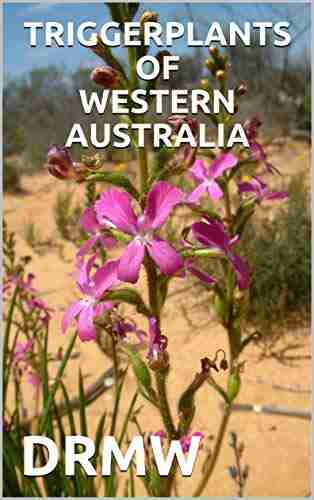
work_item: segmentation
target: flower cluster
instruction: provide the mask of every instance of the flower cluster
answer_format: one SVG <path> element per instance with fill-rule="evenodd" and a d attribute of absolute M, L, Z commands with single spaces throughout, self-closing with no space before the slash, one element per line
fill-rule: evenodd
<path fill-rule="evenodd" d="M 76 318 L 78 335 L 82 341 L 96 340 L 96 329 L 93 320 L 113 308 L 113 303 L 105 298 L 108 291 L 124 283 L 137 283 L 142 265 L 150 259 L 163 276 L 184 278 L 189 272 L 208 285 L 217 284 L 217 277 L 210 275 L 195 265 L 195 256 L 200 249 L 215 250 L 217 255 L 229 262 L 236 276 L 236 283 L 241 291 L 249 287 L 250 271 L 248 264 L 234 252 L 234 247 L 240 238 L 238 234 L 230 234 L 222 219 L 214 218 L 205 214 L 189 228 L 193 241 L 183 241 L 183 248 L 178 244 L 176 248 L 160 235 L 160 231 L 177 206 L 185 207 L 197 213 L 203 197 L 208 196 L 212 203 L 217 204 L 224 196 L 225 182 L 229 172 L 239 166 L 239 160 L 235 154 L 229 152 L 220 154 L 209 166 L 201 159 L 196 159 L 187 173 L 198 185 L 190 192 L 186 192 L 166 181 L 157 181 L 152 184 L 150 190 L 138 204 L 127 191 L 113 187 L 102 192 L 93 205 L 87 208 L 81 217 L 80 224 L 89 237 L 78 250 L 75 277 L 77 285 L 83 297 L 68 308 L 62 320 L 62 332 L 66 331 Z M 270 191 L 259 175 L 236 183 L 240 199 L 250 195 L 256 203 L 267 201 L 287 198 L 287 192 Z M 116 246 L 119 239 L 127 243 L 119 258 L 100 265 L 92 275 L 100 249 L 110 250 Z M 61 165 L 65 160 L 69 161 L 68 153 L 61 148 L 55 147 L 52 154 L 50 149 L 47 159 Z M 246 124 L 251 146 L 256 149 L 259 145 L 255 141 L 259 122 L 252 120 Z M 148 358 L 152 359 L 161 348 L 160 340 L 155 332 L 150 343 Z M 182 121 L 174 117 L 170 121 L 176 131 Z M 125 333 L 129 328 L 120 323 L 117 330 Z M 149 325 L 150 331 L 154 331 L 154 326 L 151 319 Z M 184 250 L 189 250 L 188 255 L 184 255 Z"/>

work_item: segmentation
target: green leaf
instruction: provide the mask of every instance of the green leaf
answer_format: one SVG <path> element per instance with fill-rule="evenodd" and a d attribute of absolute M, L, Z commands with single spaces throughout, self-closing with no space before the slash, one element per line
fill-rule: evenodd
<path fill-rule="evenodd" d="M 130 21 L 134 18 L 139 8 L 140 4 L 139 2 L 129 2 L 125 4 L 128 12 L 128 17 Z"/>
<path fill-rule="evenodd" d="M 54 383 L 52 387 L 49 391 L 49 395 L 45 403 L 45 407 L 42 418 L 40 429 L 40 433 L 43 435 L 46 433 L 49 422 L 49 415 L 51 412 L 51 407 L 53 403 L 54 397 L 59 386 L 66 366 L 69 359 L 74 346 L 77 334 L 75 333 L 70 341 L 60 366 Z"/>
<path fill-rule="evenodd" d="M 97 172 L 90 175 L 86 178 L 86 181 L 104 182 L 110 184 L 121 187 L 127 191 L 134 199 L 139 200 L 140 196 L 137 190 L 126 176 L 122 174 L 114 172 Z"/>
<path fill-rule="evenodd" d="M 128 426 L 130 418 L 132 415 L 134 406 L 135 406 L 137 400 L 138 394 L 137 392 L 136 392 L 133 397 L 130 404 L 127 414 L 125 418 L 124 422 L 120 436 L 118 440 L 118 445 L 121 447 L 122 442 L 127 431 Z"/>
<path fill-rule="evenodd" d="M 171 278 L 163 275 L 160 275 L 158 279 L 158 302 L 159 310 L 161 310 L 166 300 L 170 281 Z"/>
<path fill-rule="evenodd" d="M 104 427 L 107 415 L 107 410 L 105 410 L 98 423 L 96 432 L 95 443 L 95 455 L 94 466 L 96 466 L 97 460 L 98 459 L 100 446 L 104 431 Z"/>
<path fill-rule="evenodd" d="M 157 403 L 157 397 L 155 392 L 152 386 L 152 381 L 149 369 L 138 353 L 128 346 L 124 346 L 123 350 L 124 349 L 128 356 L 130 360 L 134 374 L 136 378 L 140 392 L 147 399 L 156 405 Z"/>
<path fill-rule="evenodd" d="M 7 388 L 10 374 L 10 370 L 7 364 L 9 352 L 9 342 L 11 327 L 13 320 L 13 315 L 14 311 L 19 290 L 19 286 L 16 286 L 11 301 L 7 317 L 4 337 L 3 350 L 4 370 L 5 376 L 4 374 L 3 395 L 3 406 L 5 409 L 6 401 Z"/>
<path fill-rule="evenodd" d="M 123 4 L 116 2 L 107 2 L 106 4 L 110 12 L 112 20 L 119 23 L 123 23 L 124 20 L 123 15 Z"/>
<path fill-rule="evenodd" d="M 231 373 L 228 378 L 227 389 L 227 395 L 230 402 L 232 402 L 237 396 L 239 392 L 241 384 L 241 380 L 239 375 L 236 371 L 235 373 Z"/>
<path fill-rule="evenodd" d="M 87 436 L 88 434 L 87 429 L 86 408 L 86 403 L 85 396 L 83 379 L 81 369 L 79 369 L 79 393 L 80 407 L 79 411 L 80 415 L 80 431 L 82 435 Z"/>
<path fill-rule="evenodd" d="M 75 435 L 77 434 L 75 424 L 73 413 L 69 397 L 66 389 L 65 386 L 61 380 L 60 382 L 60 386 L 62 390 L 64 399 L 64 403 L 65 409 L 64 414 L 68 416 L 69 421 L 69 425 L 71 433 L 71 435 Z"/>
<path fill-rule="evenodd" d="M 151 313 L 149 309 L 143 300 L 141 296 L 137 291 L 130 288 L 118 289 L 120 290 L 111 291 L 106 294 L 106 298 L 113 301 L 122 302 L 130 304 L 135 306 L 137 311 L 145 316 L 150 317 Z"/>

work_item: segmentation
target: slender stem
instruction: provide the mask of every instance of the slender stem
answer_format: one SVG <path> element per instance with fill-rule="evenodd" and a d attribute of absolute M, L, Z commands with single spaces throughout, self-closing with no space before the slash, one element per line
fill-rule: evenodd
<path fill-rule="evenodd" d="M 40 434 L 44 434 L 47 429 L 47 425 L 49 421 L 49 412 L 51 411 L 51 407 L 57 390 L 59 386 L 66 366 L 69 359 L 75 343 L 77 333 L 75 333 L 71 339 L 60 366 L 54 383 L 51 389 L 50 389 L 48 398 L 45 405 L 45 409 L 42 417 L 41 430 Z"/>
<path fill-rule="evenodd" d="M 228 182 L 227 183 L 224 192 L 225 196 L 224 197 L 225 204 L 226 218 L 229 226 L 232 222 L 232 219 L 231 204 L 229 189 Z"/>
<path fill-rule="evenodd" d="M 11 365 L 8 363 L 7 365 L 7 361 L 9 350 L 9 340 L 11 328 L 13 321 L 13 315 L 16 303 L 17 296 L 20 288 L 16 286 L 11 300 L 10 307 L 8 313 L 6 324 L 4 339 L 3 354 L 3 362 L 5 375 L 4 379 L 3 390 L 3 407 L 5 408 L 6 404 L 6 400 L 8 384 L 11 369 Z"/>
<path fill-rule="evenodd" d="M 117 415 L 119 402 L 120 398 L 119 381 L 119 372 L 118 359 L 116 347 L 116 343 L 114 338 L 112 335 L 111 340 L 112 338 L 112 347 L 113 363 L 114 383 L 115 395 L 114 408 L 111 425 L 110 431 L 110 435 L 114 435 L 116 427 Z"/>
<path fill-rule="evenodd" d="M 173 421 L 168 400 L 166 388 L 166 373 L 161 371 L 157 371 L 155 375 L 156 384 L 159 398 L 159 406 L 164 425 L 167 431 L 168 436 L 169 440 L 176 439 L 177 433 Z"/>
<path fill-rule="evenodd" d="M 205 460 L 204 467 L 205 468 L 203 476 L 200 482 L 193 495 L 193 497 L 199 497 L 203 492 L 215 468 L 221 449 L 227 426 L 231 413 L 231 409 L 230 405 L 226 405 L 223 417 L 221 421 L 214 449 L 212 455 L 208 455 Z"/>
<path fill-rule="evenodd" d="M 138 155 L 140 171 L 140 186 L 141 192 L 142 194 L 146 192 L 147 191 L 148 179 L 148 170 L 147 157 L 147 153 L 145 149 L 143 148 L 138 148 Z"/>
<path fill-rule="evenodd" d="M 151 259 L 147 256 L 145 260 L 145 266 L 147 277 L 148 283 L 148 287 L 149 303 L 152 314 L 156 317 L 159 324 L 160 322 L 160 313 L 158 305 L 157 284 L 157 274 L 155 266 Z"/>

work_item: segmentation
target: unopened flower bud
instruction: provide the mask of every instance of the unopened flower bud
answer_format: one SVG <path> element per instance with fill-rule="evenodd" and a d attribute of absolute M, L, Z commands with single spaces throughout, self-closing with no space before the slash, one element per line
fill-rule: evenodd
<path fill-rule="evenodd" d="M 216 71 L 215 75 L 217 79 L 217 80 L 222 81 L 225 79 L 226 75 L 225 71 L 221 70 L 217 70 L 219 71 Z"/>
<path fill-rule="evenodd" d="M 98 67 L 93 70 L 91 74 L 91 80 L 97 84 L 107 89 L 116 89 L 119 85 L 121 81 L 121 75 L 118 71 L 111 67 L 105 66 L 101 66 L 103 67 Z"/>
<path fill-rule="evenodd" d="M 245 131 L 248 141 L 250 142 L 255 140 L 258 134 L 259 129 L 262 124 L 261 120 L 257 116 L 253 116 L 253 117 L 245 121 L 243 127 Z"/>
<path fill-rule="evenodd" d="M 238 474 L 237 470 L 235 466 L 231 466 L 228 468 L 229 472 L 229 473 L 232 479 L 236 479 Z"/>
<path fill-rule="evenodd" d="M 206 89 L 209 87 L 209 80 L 207 79 L 201 79 L 200 83 L 201 87 L 201 88 Z"/>
<path fill-rule="evenodd" d="M 248 477 L 249 473 L 249 466 L 247 465 L 246 464 L 242 473 L 242 476 L 245 481 Z"/>
<path fill-rule="evenodd" d="M 165 371 L 168 369 L 169 365 L 169 356 L 166 350 L 157 354 L 156 357 L 148 362 L 150 369 L 154 371 Z"/>
<path fill-rule="evenodd" d="M 49 150 L 47 156 L 47 167 L 50 174 L 55 177 L 62 180 L 68 179 L 75 178 L 75 174 L 73 161 L 70 153 L 67 148 L 56 146 L 52 146 Z"/>
<path fill-rule="evenodd" d="M 208 70 L 210 70 L 213 75 L 215 75 L 217 69 L 217 65 L 216 64 L 213 60 L 209 59 L 206 59 L 205 64 Z"/>
<path fill-rule="evenodd" d="M 162 66 L 163 66 L 164 60 L 164 58 L 171 55 L 171 53 L 167 50 L 161 50 L 163 51 L 159 51 L 156 55 L 156 58 L 160 64 Z"/>
<path fill-rule="evenodd" d="M 140 19 L 140 24 L 142 28 L 146 22 L 157 22 L 159 21 L 159 17 L 157 13 L 147 10 L 146 12 L 145 10 Z"/>
<path fill-rule="evenodd" d="M 224 370 L 224 371 L 228 369 L 228 362 L 225 358 L 223 359 L 222 359 L 219 366 L 220 366 L 220 369 Z"/>
<path fill-rule="evenodd" d="M 248 89 L 246 82 L 242 82 L 235 90 L 236 95 L 238 96 L 242 96 L 246 94 Z"/>
<path fill-rule="evenodd" d="M 79 163 L 74 163 L 70 153 L 67 148 L 54 145 L 49 149 L 47 156 L 47 162 L 46 166 L 50 175 L 51 175 L 61 180 L 68 180 L 72 179 L 78 181 L 82 181 L 87 171 L 86 165 Z"/>
<path fill-rule="evenodd" d="M 209 53 L 213 56 L 211 57 L 217 58 L 219 55 L 219 49 L 217 47 L 213 46 L 212 46 L 208 48 Z"/>

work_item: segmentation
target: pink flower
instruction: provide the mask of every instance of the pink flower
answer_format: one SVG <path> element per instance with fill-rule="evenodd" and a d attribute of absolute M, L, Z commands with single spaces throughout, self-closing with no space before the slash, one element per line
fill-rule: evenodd
<path fill-rule="evenodd" d="M 84 212 L 80 219 L 80 224 L 84 230 L 88 233 L 92 235 L 81 247 L 77 253 L 77 257 L 82 257 L 86 255 L 90 250 L 93 247 L 99 242 L 104 248 L 110 249 L 114 247 L 116 242 L 114 238 L 110 236 L 106 236 L 101 232 L 104 226 L 99 223 L 96 217 L 94 209 L 89 207 Z"/>
<path fill-rule="evenodd" d="M 119 319 L 121 320 L 117 320 L 114 324 L 114 330 L 116 334 L 120 339 L 125 340 L 127 339 L 127 334 L 130 333 L 134 333 L 136 336 L 140 344 L 141 344 L 145 341 L 146 333 L 138 328 L 135 322 L 131 320 L 130 321 L 126 321 L 123 319 Z"/>
<path fill-rule="evenodd" d="M 37 389 L 39 388 L 41 383 L 41 379 L 38 374 L 33 373 L 35 372 L 31 372 L 28 374 L 27 381 L 28 383 L 32 385 L 35 389 Z"/>
<path fill-rule="evenodd" d="M 266 184 L 258 177 L 253 177 L 251 181 L 238 184 L 239 192 L 242 194 L 248 193 L 252 193 L 256 198 L 259 202 L 265 201 L 280 200 L 288 198 L 288 193 L 285 191 L 276 191 L 270 192 Z"/>
<path fill-rule="evenodd" d="M 30 339 L 25 342 L 16 342 L 16 343 L 13 355 L 13 364 L 14 366 L 18 364 L 19 362 L 24 361 L 27 356 L 27 355 L 31 350 L 33 346 L 33 341 L 34 340 Z"/>
<path fill-rule="evenodd" d="M 182 437 L 181 437 L 180 441 L 182 449 L 183 452 L 186 453 L 189 451 L 191 444 L 191 440 L 193 436 L 198 436 L 202 439 L 201 440 L 204 438 L 204 434 L 201 432 L 193 432 L 191 431 L 193 430 L 189 429 L 186 435 Z"/>
<path fill-rule="evenodd" d="M 266 153 L 265 152 L 262 146 L 257 142 L 254 142 L 250 143 L 250 148 L 252 155 L 253 159 L 260 162 L 264 164 L 266 170 L 262 173 L 276 173 L 280 175 L 281 175 L 280 171 L 270 163 L 268 162 Z"/>
<path fill-rule="evenodd" d="M 208 285 L 212 285 L 218 281 L 215 278 L 199 269 L 194 266 L 193 259 L 190 258 L 185 260 L 185 269 L 195 276 L 196 277 L 203 282 Z"/>
<path fill-rule="evenodd" d="M 154 184 L 147 196 L 146 208 L 140 216 L 136 216 L 131 203 L 131 198 L 129 194 L 114 188 L 104 192 L 95 204 L 95 209 L 100 223 L 109 221 L 119 230 L 131 236 L 132 240 L 127 247 L 119 261 L 118 270 L 118 278 L 122 281 L 134 283 L 138 281 L 140 268 L 143 262 L 146 251 L 163 273 L 169 276 L 174 275 L 183 265 L 183 259 L 169 243 L 161 239 L 154 234 L 165 222 L 174 207 L 181 202 L 184 196 L 183 192 L 164 181 L 160 181 Z"/>
<path fill-rule="evenodd" d="M 273 165 L 268 162 L 266 153 L 261 145 L 256 141 L 258 134 L 259 129 L 262 123 L 258 117 L 255 116 L 245 122 L 243 126 L 249 143 L 253 159 L 262 163 L 263 163 L 266 169 L 266 172 L 280 174 L 279 170 L 274 167 Z"/>
<path fill-rule="evenodd" d="M 158 431 L 157 431 L 153 433 L 151 433 L 152 436 L 156 436 L 160 438 L 161 442 L 162 445 L 164 441 L 167 437 L 167 435 L 165 431 L 164 430 L 160 430 Z"/>
<path fill-rule="evenodd" d="M 40 318 L 44 324 L 44 325 L 48 325 L 51 318 L 51 312 L 53 312 L 53 309 L 49 307 L 49 306 L 46 302 L 41 299 L 37 297 L 32 297 L 31 299 L 27 300 L 27 304 L 31 310 L 39 310 L 37 311 L 44 313 L 40 317 Z"/>
<path fill-rule="evenodd" d="M 218 200 L 223 196 L 223 192 L 220 187 L 216 179 L 220 177 L 225 171 L 236 166 L 238 162 L 237 157 L 231 153 L 226 153 L 221 155 L 211 164 L 210 168 L 206 168 L 203 160 L 196 160 L 189 172 L 199 184 L 188 197 L 188 202 L 195 203 L 200 199 L 200 197 L 206 193 L 214 200 Z"/>
<path fill-rule="evenodd" d="M 147 357 L 149 361 L 153 361 L 158 360 L 158 356 L 166 350 L 168 341 L 167 337 L 161 334 L 157 321 L 155 317 L 149 317 L 149 348 L 148 352 Z"/>
<path fill-rule="evenodd" d="M 96 340 L 96 330 L 93 322 L 94 318 L 102 314 L 107 310 L 113 307 L 110 301 L 102 302 L 102 297 L 104 293 L 120 282 L 117 277 L 118 261 L 109 261 L 103 266 L 99 268 L 92 277 L 90 276 L 91 270 L 97 256 L 96 254 L 85 263 L 81 262 L 78 265 L 78 271 L 76 275 L 77 286 L 84 295 L 83 298 L 71 304 L 64 314 L 62 322 L 62 331 L 64 334 L 74 319 L 77 318 L 77 329 L 79 337 L 83 341 Z"/>
<path fill-rule="evenodd" d="M 233 266 L 237 277 L 237 281 L 239 289 L 246 289 L 249 285 L 249 269 L 246 263 L 238 256 L 231 253 L 231 248 L 240 239 L 237 235 L 231 238 L 227 233 L 223 224 L 215 220 L 206 217 L 206 222 L 197 222 L 192 225 L 192 232 L 195 239 L 205 247 L 215 248 L 221 251 L 229 260 Z"/>

